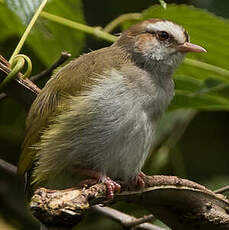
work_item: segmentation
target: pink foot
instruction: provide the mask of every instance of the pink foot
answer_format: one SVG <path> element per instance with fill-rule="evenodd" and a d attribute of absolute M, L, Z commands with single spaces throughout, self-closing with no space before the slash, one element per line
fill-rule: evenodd
<path fill-rule="evenodd" d="M 145 174 L 142 172 L 140 172 L 136 179 L 136 184 L 138 185 L 140 189 L 144 189 L 145 187 L 145 180 L 144 180 L 145 178 Z"/>
<path fill-rule="evenodd" d="M 103 176 L 100 178 L 101 182 L 105 183 L 105 184 L 107 188 L 107 198 L 111 200 L 111 198 L 112 200 L 115 192 L 120 192 L 121 187 L 118 183 L 114 181 L 110 178 L 106 176 Z"/>
<path fill-rule="evenodd" d="M 114 181 L 110 178 L 106 176 L 101 174 L 101 173 L 91 170 L 87 170 L 83 169 L 81 170 L 79 169 L 76 171 L 82 175 L 85 175 L 93 178 L 91 179 L 87 179 L 82 181 L 77 185 L 81 187 L 85 187 L 91 186 L 97 183 L 101 182 L 105 184 L 107 189 L 107 198 L 112 200 L 115 192 L 120 192 L 121 187 L 118 183 Z"/>

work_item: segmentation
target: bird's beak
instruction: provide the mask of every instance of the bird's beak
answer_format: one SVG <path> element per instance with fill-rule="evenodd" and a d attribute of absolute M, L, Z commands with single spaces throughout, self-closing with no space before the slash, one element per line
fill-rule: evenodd
<path fill-rule="evenodd" d="M 193 44 L 189 42 L 184 42 L 186 43 L 181 44 L 176 47 L 177 51 L 184 52 L 198 52 L 196 53 L 203 52 L 207 52 L 203 47 Z"/>

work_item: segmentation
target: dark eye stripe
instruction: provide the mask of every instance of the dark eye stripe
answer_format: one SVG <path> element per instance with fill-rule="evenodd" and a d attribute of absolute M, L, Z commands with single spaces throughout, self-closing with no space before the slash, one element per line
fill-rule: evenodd
<path fill-rule="evenodd" d="M 189 42 L 189 36 L 187 32 L 185 30 L 184 32 L 186 39 L 186 41 Z"/>

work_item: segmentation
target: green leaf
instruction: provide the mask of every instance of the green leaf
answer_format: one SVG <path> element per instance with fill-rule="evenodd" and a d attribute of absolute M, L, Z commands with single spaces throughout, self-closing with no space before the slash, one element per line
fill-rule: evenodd
<path fill-rule="evenodd" d="M 181 75 L 176 75 L 174 81 L 175 79 L 175 85 L 176 89 L 184 90 L 188 91 L 193 92 L 200 90 L 203 84 L 203 81 L 189 76 Z"/>
<path fill-rule="evenodd" d="M 202 110 L 228 110 L 229 100 L 229 85 L 222 83 L 217 80 L 211 79 L 202 80 L 187 76 L 183 75 L 178 75 L 175 77 L 176 93 L 175 97 L 169 108 L 169 110 L 188 108 L 192 108 Z"/>
<path fill-rule="evenodd" d="M 190 93 L 189 91 L 181 90 L 176 90 L 176 93 L 174 98 L 169 108 L 170 110 L 177 109 L 181 109 L 185 108 L 189 109 L 210 110 L 229 110 L 229 99 L 222 97 L 213 95 L 205 94 L 199 93 L 201 94 L 195 93 Z"/>
<path fill-rule="evenodd" d="M 36 10 L 40 4 L 41 4 L 42 0 L 5 0 L 6 3 L 9 9 L 10 9 L 19 16 L 24 24 L 28 24 Z"/>
<path fill-rule="evenodd" d="M 40 58 L 44 64 L 48 66 L 54 62 L 59 56 L 61 52 L 65 50 L 75 55 L 79 53 L 84 43 L 84 33 L 53 22 L 51 21 L 40 18 L 40 19 L 35 26 L 34 30 L 29 37 L 27 43 L 36 53 Z M 45 10 L 50 13 L 56 14 L 77 22 L 84 23 L 84 20 L 82 10 L 82 5 L 80 0 L 72 0 L 64 1 L 54 0 L 46 5 Z"/>
<path fill-rule="evenodd" d="M 7 38 L 15 36 L 19 36 L 19 34 L 23 33 L 25 27 L 22 24 L 18 17 L 10 10 L 3 4 L 0 4 L 0 25 L 1 31 L 0 38 L 0 42 L 4 42 Z M 9 19 L 10 17 L 10 21 Z"/>
<path fill-rule="evenodd" d="M 26 42 L 27 47 L 39 58 L 41 62 L 47 66 L 51 64 L 59 57 L 61 52 L 65 50 L 73 54 L 74 55 L 78 55 L 84 43 L 84 33 L 47 20 L 40 18 L 36 23 L 28 38 Z M 0 28 L 1 26 L 0 42 L 4 42 L 13 37 L 15 41 L 15 37 L 18 37 L 18 42 L 26 27 L 22 23 L 16 14 L 7 8 L 5 4 L 0 4 Z M 46 10 L 51 13 L 54 13 L 61 16 L 66 17 L 77 22 L 84 23 L 84 20 L 82 12 L 82 5 L 80 0 L 71 0 L 65 1 L 53 0 L 46 5 Z M 29 56 L 30 56 L 30 53 L 24 53 Z M 11 52 L 13 52 L 13 47 Z"/>

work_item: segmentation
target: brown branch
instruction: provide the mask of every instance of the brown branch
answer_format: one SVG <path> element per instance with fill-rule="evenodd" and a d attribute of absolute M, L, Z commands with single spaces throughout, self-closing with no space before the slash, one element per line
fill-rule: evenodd
<path fill-rule="evenodd" d="M 223 193 L 229 191 L 229 185 L 226 186 L 221 188 L 220 188 L 216 190 L 213 191 L 216 193 Z"/>
<path fill-rule="evenodd" d="M 207 230 L 229 229 L 229 214 L 227 213 L 229 209 L 229 201 L 221 195 L 217 195 L 203 186 L 191 181 L 171 176 L 146 176 L 147 188 L 142 191 L 138 191 L 130 190 L 124 187 L 121 193 L 115 195 L 113 202 L 122 201 L 126 201 L 134 203 L 146 209 L 173 229 L 180 230 L 209 229 Z M 108 205 L 109 203 L 106 199 L 106 186 L 103 184 L 97 184 L 87 189 L 50 190 L 43 188 L 38 189 L 32 199 L 30 205 L 32 213 L 43 223 L 47 225 L 58 224 L 59 226 L 64 225 L 73 225 L 77 224 L 88 209 L 94 205 L 103 203 Z"/>
<path fill-rule="evenodd" d="M 24 82 L 25 85 L 29 84 L 31 88 L 31 91 L 34 91 L 31 99 L 27 104 L 26 102 L 26 108 L 30 107 L 31 103 L 32 103 L 36 96 L 39 92 L 40 91 L 38 87 L 35 85 L 32 86 L 30 82 L 34 82 L 38 80 L 43 77 L 50 75 L 54 69 L 55 69 L 65 62 L 70 56 L 71 58 L 71 54 L 67 52 L 62 52 L 60 57 L 55 63 L 45 70 L 38 74 L 31 77 Z M 0 56 L 0 71 L 2 71 L 2 77 L 0 74 L 0 83 L 1 81 L 1 76 L 3 80 L 4 77 L 5 78 L 10 71 L 10 65 L 6 59 L 4 57 Z M 1 100 L 7 97 L 7 94 L 5 93 L 0 93 L 0 100 Z M 8 93 L 12 94 L 13 90 L 11 88 L 7 89 L 9 88 L 5 89 L 8 90 Z M 14 98 L 16 97 L 15 92 L 14 92 L 13 96 Z M 11 86 L 13 89 L 17 86 Z M 21 79 L 22 81 L 23 82 L 23 79 Z M 22 84 L 24 84 L 23 83 L 19 83 Z M 28 97 L 28 96 L 29 95 L 25 96 Z M 29 105 L 27 105 L 28 104 L 29 102 Z"/>
<path fill-rule="evenodd" d="M 131 228 L 129 227 L 134 227 L 138 225 L 140 225 L 144 223 L 148 222 L 156 218 L 151 214 L 150 215 L 144 216 L 143 217 L 130 220 L 126 220 L 123 222 L 124 226 L 124 227 Z"/>
<path fill-rule="evenodd" d="M 25 79 L 21 78 L 21 74 L 19 73 L 16 79 L 13 81 L 4 89 L 4 93 L 5 93 L 16 100 L 16 101 L 25 106 L 26 109 L 28 110 L 36 97 L 40 90 L 33 82 L 28 79 Z M 3 58 L 5 57 L 0 56 L 0 82 L 8 75 L 11 70 L 9 66 L 11 66 L 10 65 L 6 59 Z"/>
<path fill-rule="evenodd" d="M 150 215 L 140 218 L 136 218 L 132 216 L 126 214 L 117 210 L 113 209 L 109 207 L 102 207 L 98 205 L 97 205 L 90 207 L 90 210 L 103 215 L 121 224 L 123 227 L 128 228 L 135 227 L 135 229 L 148 230 L 165 230 L 165 229 L 155 225 L 149 223 L 145 223 L 156 218 L 152 215 Z"/>
<path fill-rule="evenodd" d="M 12 175 L 16 175 L 17 171 L 17 167 L 12 164 L 11 164 L 7 162 L 2 159 L 0 159 L 0 169 L 1 169 L 7 173 Z"/>

